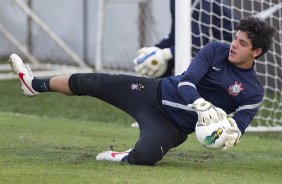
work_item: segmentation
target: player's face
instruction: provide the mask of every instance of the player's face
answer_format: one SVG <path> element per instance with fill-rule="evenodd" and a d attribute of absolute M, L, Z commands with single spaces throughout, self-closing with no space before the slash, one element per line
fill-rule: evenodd
<path fill-rule="evenodd" d="M 234 38 L 231 44 L 228 59 L 229 61 L 236 66 L 242 68 L 251 68 L 253 64 L 254 59 L 261 53 L 261 49 L 259 48 L 252 50 L 252 47 L 251 40 L 248 38 L 247 33 L 240 30 L 238 30 L 234 37 Z"/>

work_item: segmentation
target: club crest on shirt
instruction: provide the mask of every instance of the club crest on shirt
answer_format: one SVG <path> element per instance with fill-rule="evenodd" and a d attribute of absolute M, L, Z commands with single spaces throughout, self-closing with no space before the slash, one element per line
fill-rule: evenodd
<path fill-rule="evenodd" d="M 240 92 L 244 90 L 243 84 L 238 82 L 239 81 L 235 81 L 235 84 L 229 86 L 228 91 L 229 89 L 229 94 L 233 96 L 237 96 L 241 93 Z"/>

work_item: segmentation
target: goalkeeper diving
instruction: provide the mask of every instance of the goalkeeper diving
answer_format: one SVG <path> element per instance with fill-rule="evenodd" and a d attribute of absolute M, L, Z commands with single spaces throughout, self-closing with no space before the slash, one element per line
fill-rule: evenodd
<path fill-rule="evenodd" d="M 197 54 L 188 68 L 183 74 L 159 79 L 138 76 L 124 75 L 116 75 L 97 73 L 78 73 L 70 75 L 64 75 L 47 78 L 36 78 L 17 54 L 11 54 L 10 59 L 12 69 L 21 81 L 21 88 L 27 96 L 37 96 L 43 93 L 49 93 L 56 92 L 71 96 L 91 96 L 102 100 L 126 112 L 139 122 L 140 136 L 133 148 L 123 152 L 105 151 L 98 154 L 96 160 L 102 160 L 113 161 L 139 165 L 154 165 L 163 158 L 170 149 L 181 144 L 195 131 L 195 127 L 198 120 L 212 123 L 216 123 L 225 118 L 228 113 L 235 112 L 233 118 L 229 118 L 230 126 L 226 132 L 226 139 L 223 149 L 227 150 L 238 144 L 245 130 L 255 116 L 263 100 L 264 91 L 254 68 L 255 59 L 261 56 L 269 50 L 275 32 L 274 28 L 258 18 L 250 17 L 240 20 L 233 40 L 230 45 L 224 43 L 212 42 L 207 44 Z"/>

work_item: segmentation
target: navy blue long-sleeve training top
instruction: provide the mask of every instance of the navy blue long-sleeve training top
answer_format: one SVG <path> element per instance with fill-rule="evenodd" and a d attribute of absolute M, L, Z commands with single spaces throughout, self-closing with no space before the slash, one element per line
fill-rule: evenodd
<path fill-rule="evenodd" d="M 187 105 L 192 103 L 197 99 L 201 97 L 210 102 L 217 107 L 222 108 L 227 114 L 236 112 L 233 117 L 242 133 L 243 133 L 254 117 L 262 102 L 264 93 L 263 87 L 259 80 L 253 67 L 249 69 L 244 69 L 236 67 L 228 61 L 229 50 L 230 46 L 223 43 L 211 42 L 200 50 L 189 67 L 182 75 L 163 78 L 161 84 L 161 97 L 163 106 L 171 120 L 187 134 L 194 132 L 197 119 L 197 113 Z"/>

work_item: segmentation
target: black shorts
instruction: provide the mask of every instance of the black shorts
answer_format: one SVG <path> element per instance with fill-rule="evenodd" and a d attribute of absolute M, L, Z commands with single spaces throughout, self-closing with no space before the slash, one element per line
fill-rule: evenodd
<path fill-rule="evenodd" d="M 160 96 L 160 86 L 161 80 L 149 78 L 124 75 L 98 74 L 91 73 L 87 74 L 72 74 L 69 81 L 69 86 L 72 92 L 76 95 L 87 95 L 98 98 L 128 113 L 139 123 L 140 133 L 139 139 L 136 143 L 134 149 L 128 154 L 127 161 L 132 164 L 151 165 L 162 159 L 162 158 L 168 151 L 170 149 L 177 146 L 182 143 L 187 139 L 187 136 L 180 131 L 171 121 L 162 108 Z"/>

